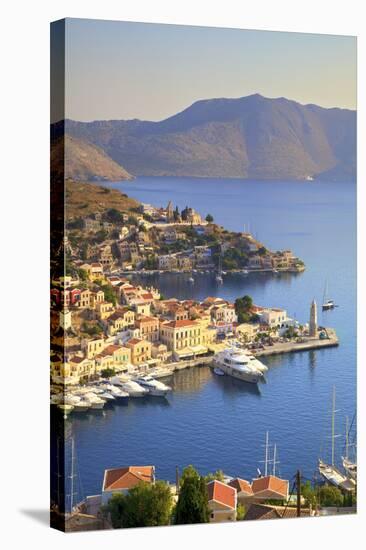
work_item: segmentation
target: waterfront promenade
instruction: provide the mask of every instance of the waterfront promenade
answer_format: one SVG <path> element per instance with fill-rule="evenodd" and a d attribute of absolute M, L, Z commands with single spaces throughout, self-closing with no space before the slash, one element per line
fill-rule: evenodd
<path fill-rule="evenodd" d="M 301 341 L 277 342 L 270 346 L 266 346 L 262 349 L 255 350 L 251 350 L 256 357 L 260 357 L 314 350 L 339 346 L 339 340 L 335 330 L 331 328 L 326 328 L 327 338 L 323 339 L 319 338 L 304 337 Z M 232 345 L 233 341 L 227 340 L 220 343 L 209 346 L 212 355 L 166 364 L 163 369 L 172 372 L 188 368 L 207 365 L 211 365 L 214 355 L 219 352 Z"/>
<path fill-rule="evenodd" d="M 267 356 L 280 354 L 314 350 L 324 348 L 339 346 L 339 340 L 334 329 L 328 328 L 326 330 L 328 335 L 327 339 L 305 337 L 301 342 L 282 342 L 275 343 L 271 346 L 268 346 L 263 349 L 257 350 L 253 352 L 255 356 Z"/>

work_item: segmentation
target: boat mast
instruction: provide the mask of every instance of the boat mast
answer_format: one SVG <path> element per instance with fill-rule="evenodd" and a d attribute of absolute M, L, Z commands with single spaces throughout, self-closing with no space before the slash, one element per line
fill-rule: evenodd
<path fill-rule="evenodd" d="M 332 461 L 331 463 L 333 467 L 334 465 L 335 445 L 335 437 L 337 437 L 335 434 L 335 415 L 336 411 L 335 409 L 336 397 L 336 393 L 335 386 L 333 386 L 333 390 L 332 409 Z"/>
<path fill-rule="evenodd" d="M 325 284 L 323 299 L 323 304 L 325 304 L 327 300 L 328 288 L 328 283 L 326 279 Z"/>
<path fill-rule="evenodd" d="M 276 474 L 276 464 L 279 463 L 276 459 L 277 457 L 277 447 L 275 443 L 274 445 L 273 461 L 273 465 L 272 474 L 274 477 Z"/>
<path fill-rule="evenodd" d="M 269 444 L 268 446 L 269 440 L 269 433 L 267 430 L 266 435 L 265 452 L 265 476 L 267 476 L 268 472 L 268 450 Z"/>

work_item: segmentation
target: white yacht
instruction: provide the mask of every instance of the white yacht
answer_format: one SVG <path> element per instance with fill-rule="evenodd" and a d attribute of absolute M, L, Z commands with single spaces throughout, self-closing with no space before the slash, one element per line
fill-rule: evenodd
<path fill-rule="evenodd" d="M 265 365 L 260 361 L 250 352 L 246 350 L 242 350 L 242 354 L 246 356 L 248 358 L 250 366 L 254 367 L 258 370 L 263 373 L 268 371 L 268 367 Z"/>
<path fill-rule="evenodd" d="M 228 348 L 223 351 L 218 353 L 213 360 L 213 366 L 222 370 L 225 374 L 241 380 L 247 382 L 255 384 L 264 379 L 263 372 L 256 368 L 248 356 L 248 354 L 237 348 Z"/>
<path fill-rule="evenodd" d="M 103 409 L 105 402 L 105 401 L 92 392 L 91 392 L 84 394 L 85 399 L 90 402 L 90 407 L 93 409 Z"/>
<path fill-rule="evenodd" d="M 148 390 L 135 381 L 131 380 L 127 380 L 129 381 L 124 382 L 121 384 L 122 390 L 128 393 L 130 397 L 141 397 L 145 396 L 148 392 Z"/>
<path fill-rule="evenodd" d="M 149 394 L 153 396 L 158 396 L 163 397 L 167 395 L 171 390 L 171 388 L 165 384 L 155 379 L 148 375 L 144 375 L 137 378 L 136 377 L 136 381 L 139 385 L 148 390 Z"/>
<path fill-rule="evenodd" d="M 125 391 L 118 387 L 114 385 L 109 385 L 109 387 L 105 390 L 113 396 L 113 398 L 119 402 L 123 402 L 128 401 L 129 396 L 128 392 Z"/>

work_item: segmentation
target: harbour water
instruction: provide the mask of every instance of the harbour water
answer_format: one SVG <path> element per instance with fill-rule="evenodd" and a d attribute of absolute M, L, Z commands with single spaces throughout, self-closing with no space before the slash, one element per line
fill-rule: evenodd
<path fill-rule="evenodd" d="M 337 431 L 343 434 L 346 414 L 352 419 L 356 406 L 356 187 L 354 183 L 302 182 L 267 182 L 231 180 L 205 180 L 185 178 L 139 178 L 135 181 L 112 184 L 127 194 L 147 203 L 164 206 L 171 200 L 181 208 L 190 205 L 204 215 L 211 212 L 216 222 L 231 230 L 243 231 L 245 226 L 270 249 L 291 248 L 307 265 L 303 274 L 227 274 L 222 285 L 217 284 L 213 275 L 195 273 L 195 284 L 189 283 L 187 274 L 163 274 L 133 278 L 158 286 L 166 297 L 202 299 L 207 296 L 220 296 L 231 300 L 249 293 L 256 304 L 282 307 L 301 322 L 308 321 L 310 301 L 314 298 L 321 304 L 326 279 L 330 294 L 339 307 L 329 312 L 319 312 L 319 324 L 336 328 L 340 341 L 340 347 L 262 358 L 270 368 L 266 376 L 267 382 L 256 388 L 225 377 L 215 377 L 207 366 L 176 373 L 171 382 L 174 390 L 167 400 L 155 398 L 131 400 L 128 406 L 114 407 L 98 413 L 70 417 L 67 421 L 67 434 L 75 439 L 80 497 L 100 492 L 105 468 L 133 464 L 155 464 L 157 477 L 174 481 L 176 467 L 192 464 L 204 473 L 221 468 L 228 474 L 251 478 L 263 467 L 265 432 L 270 431 L 270 441 L 277 444 L 278 461 L 276 472 L 290 480 L 298 467 L 308 479 L 314 475 L 319 455 L 329 460 L 329 441 L 331 396 L 333 384 L 337 394 Z M 336 439 L 336 454 L 339 461 L 344 444 L 344 437 Z"/>

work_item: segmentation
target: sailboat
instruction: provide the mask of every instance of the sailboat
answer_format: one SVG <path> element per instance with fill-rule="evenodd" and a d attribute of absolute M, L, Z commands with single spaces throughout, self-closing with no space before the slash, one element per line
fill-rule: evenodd
<path fill-rule="evenodd" d="M 223 283 L 222 270 L 222 258 L 221 251 L 219 257 L 219 262 L 218 271 L 215 278 L 217 283 Z"/>
<path fill-rule="evenodd" d="M 323 298 L 322 310 L 324 311 L 332 309 L 334 309 L 335 305 L 334 300 L 328 298 L 328 284 L 326 280 Z"/>
<path fill-rule="evenodd" d="M 335 439 L 340 436 L 335 434 L 335 413 L 337 412 L 335 408 L 336 400 L 336 396 L 335 387 L 333 387 L 332 408 L 331 433 L 331 464 L 326 463 L 321 459 L 319 458 L 318 468 L 319 472 L 324 479 L 331 484 L 345 491 L 355 491 L 355 484 L 354 480 L 349 479 L 346 475 L 342 474 L 339 469 L 335 465 Z"/>
<path fill-rule="evenodd" d="M 348 424 L 348 417 L 346 417 L 346 436 L 345 455 L 342 460 L 343 467 L 346 473 L 352 480 L 357 481 L 357 463 L 351 460 L 349 454 L 349 447 L 355 447 L 355 444 L 349 442 L 349 436 L 350 430 Z"/>

